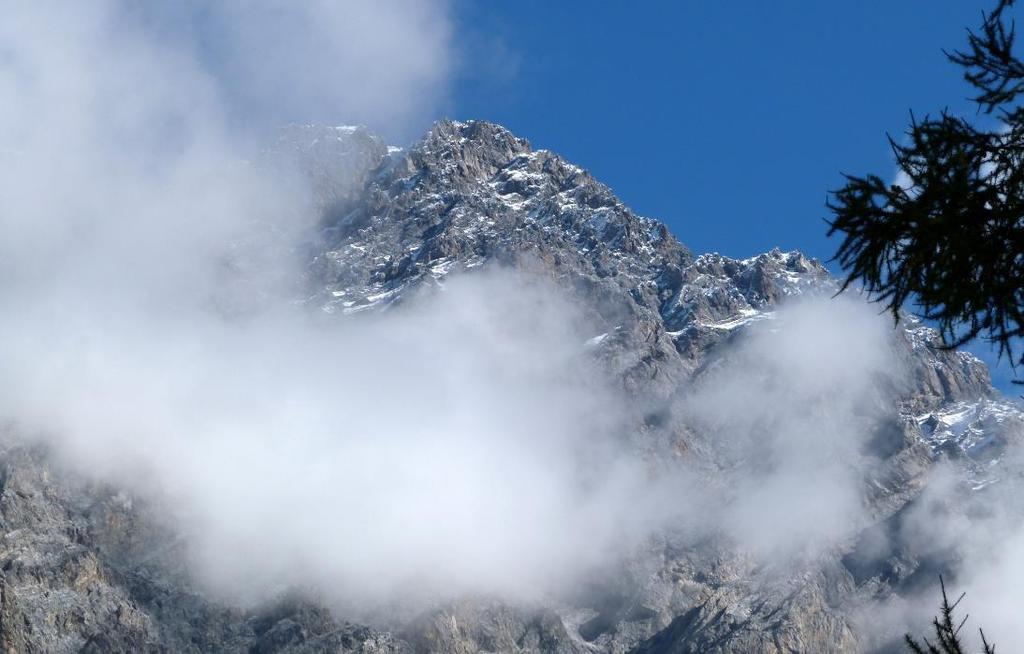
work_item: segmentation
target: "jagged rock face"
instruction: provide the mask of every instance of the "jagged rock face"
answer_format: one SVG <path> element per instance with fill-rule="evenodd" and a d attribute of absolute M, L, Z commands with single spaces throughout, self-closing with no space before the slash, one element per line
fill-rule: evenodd
<path fill-rule="evenodd" d="M 0 559 L 0 639 L 7 651 L 494 652 L 848 652 L 864 647 L 847 610 L 858 597 L 896 592 L 928 563 L 904 549 L 870 553 L 857 542 L 823 553 L 782 579 L 727 542 L 715 539 L 683 545 L 668 535 L 656 537 L 629 565 L 575 600 L 547 606 L 517 606 L 492 598 L 459 598 L 411 620 L 379 629 L 351 625 L 307 599 L 285 598 L 254 611 L 235 610 L 205 596 L 182 569 L 178 542 L 146 502 L 53 468 L 45 453 L 7 437 L 0 493 L 5 539 Z M 681 389 L 700 384 L 713 362 L 728 357 L 734 342 L 753 323 L 769 319 L 788 298 L 837 290 L 823 265 L 797 252 L 774 251 L 740 261 L 710 253 L 694 258 L 661 223 L 635 215 L 587 172 L 493 124 L 442 121 L 408 151 L 390 147 L 363 128 L 286 128 L 266 156 L 294 162 L 310 178 L 324 221 L 307 276 L 309 304 L 342 320 L 356 312 L 390 310 L 414 294 L 441 287 L 447 277 L 493 266 L 511 267 L 553 280 L 580 303 L 592 328 L 592 353 L 638 402 L 634 441 L 652 460 L 667 466 L 681 460 L 704 465 L 713 474 L 715 444 L 674 410 Z M 873 400 L 892 409 L 889 419 L 863 426 L 873 434 L 863 460 L 865 501 L 877 529 L 898 530 L 901 517 L 920 492 L 927 472 L 937 457 L 963 460 L 968 486 L 983 488 L 992 474 L 989 465 L 1009 443 L 1024 438 L 1024 414 L 993 391 L 984 364 L 966 353 L 942 350 L 935 331 L 908 320 L 892 336 L 894 365 L 910 371 L 910 385 L 881 380 Z"/>
<path fill-rule="evenodd" d="M 909 319 L 903 334 L 911 347 L 912 355 L 908 359 L 915 383 L 916 393 L 913 399 L 916 403 L 914 408 L 916 413 L 933 409 L 952 401 L 973 400 L 995 396 L 987 368 L 977 357 L 961 351 L 944 349 L 939 334 L 933 329 L 921 325 L 914 319 Z"/>
<path fill-rule="evenodd" d="M 349 313 L 390 306 L 410 290 L 487 262 L 534 269 L 579 295 L 590 312 L 595 334 L 617 330 L 632 356 L 622 357 L 622 382 L 636 390 L 640 381 L 658 372 L 664 376 L 663 395 L 677 383 L 680 375 L 672 341 L 657 326 L 660 306 L 674 291 L 658 282 L 675 276 L 692 261 L 689 252 L 658 222 L 635 215 L 589 174 L 548 151 L 531 151 L 529 144 L 501 127 L 485 123 L 456 123 L 444 121 L 407 152 L 395 152 L 383 159 L 361 197 L 339 212 L 341 218 L 325 223 L 323 251 L 314 261 L 312 279 L 325 310 Z"/>
<path fill-rule="evenodd" d="M 383 160 L 361 198 L 325 227 L 325 251 L 318 259 L 317 282 L 327 281 L 327 308 L 350 312 L 395 300 L 408 285 L 427 278 L 435 279 L 457 269 L 470 268 L 487 260 L 514 261 L 527 252 L 561 271 L 584 272 L 600 279 L 620 277 L 655 279 L 669 266 L 682 267 L 691 256 L 660 223 L 636 216 L 587 173 L 547 151 L 532 151 L 527 142 L 492 124 L 441 122 L 409 152 L 398 152 Z"/>

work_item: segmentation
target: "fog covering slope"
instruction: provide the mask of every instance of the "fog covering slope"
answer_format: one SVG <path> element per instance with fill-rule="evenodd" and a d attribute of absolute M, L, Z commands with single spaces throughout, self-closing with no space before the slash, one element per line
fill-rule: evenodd
<path fill-rule="evenodd" d="M 992 503 L 1010 491 L 1022 413 L 990 388 L 984 366 L 969 354 L 939 350 L 934 332 L 908 319 L 898 329 L 858 297 L 831 297 L 836 286 L 817 261 L 779 250 L 739 262 L 713 254 L 694 257 L 658 223 L 634 215 L 586 172 L 488 123 L 439 123 L 411 149 L 389 148 L 364 128 L 289 127 L 243 174 L 312 180 L 305 202 L 320 218 L 292 242 L 259 223 L 210 260 L 210 280 L 178 282 L 177 261 L 138 277 L 106 267 L 119 249 L 75 244 L 78 266 L 34 277 L 28 269 L 4 288 L 24 309 L 3 324 L 3 410 L 10 420 L 3 503 L 9 539 L 5 618 L 36 627 L 6 630 L 13 647 L 36 643 L 73 650 L 100 632 L 110 647 L 310 649 L 368 646 L 434 650 L 527 648 L 539 651 L 663 651 L 720 642 L 730 651 L 875 647 L 926 616 L 939 570 L 1002 599 L 992 577 L 1008 553 L 982 551 L 980 533 L 1015 534 L 1016 517 Z M 999 628 L 1000 611 L 979 595 L 973 612 Z M 152 275 L 171 292 L 154 297 Z M 375 624 L 374 630 L 347 626 L 345 619 Z M 1002 640 L 1016 636 L 1008 618 Z"/>
<path fill-rule="evenodd" d="M 0 28 L 0 91 L 17 101 L 0 108 L 0 302 L 0 415 L 4 421 L 0 502 L 5 547 L 0 554 L 0 638 L 8 651 L 540 651 L 544 652 L 853 651 L 892 648 L 906 628 L 923 629 L 935 603 L 937 574 L 969 592 L 969 611 L 1008 650 L 1024 641 L 1013 612 L 1020 574 L 1013 555 L 1021 536 L 1017 484 L 1024 413 L 992 388 L 984 364 L 967 353 L 943 350 L 934 331 L 908 318 L 897 327 L 853 292 L 834 298 L 836 284 L 817 260 L 780 249 L 744 260 L 690 253 L 662 223 L 636 215 L 586 171 L 490 122 L 439 121 L 409 147 L 396 147 L 364 127 L 291 124 L 268 138 L 239 126 L 238 106 L 270 106 L 271 89 L 287 82 L 290 101 L 388 120 L 399 133 L 417 121 L 405 113 L 445 84 L 450 34 L 444 12 L 429 3 L 397 3 L 395 12 L 362 9 L 405 48 L 384 54 L 374 38 L 340 40 L 338 57 L 378 62 L 381 77 L 368 85 L 363 68 L 313 68 L 291 80 L 288 65 L 254 68 L 243 54 L 263 39 L 274 12 L 218 16 L 244 23 L 216 69 L 194 56 L 203 40 L 175 15 L 111 2 L 69 7 L 66 16 L 22 6 Z M 313 4 L 279 35 L 287 52 L 305 62 L 307 28 L 353 30 L 328 4 Z M 315 90 L 363 88 L 358 98 Z"/>

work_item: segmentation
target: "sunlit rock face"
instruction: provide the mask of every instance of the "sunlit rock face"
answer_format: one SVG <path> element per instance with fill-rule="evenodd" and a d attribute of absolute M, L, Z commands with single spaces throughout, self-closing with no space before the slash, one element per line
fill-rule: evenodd
<path fill-rule="evenodd" d="M 780 249 L 739 261 L 713 253 L 694 257 L 661 222 L 636 215 L 588 172 L 492 123 L 442 121 L 409 149 L 392 148 L 364 128 L 295 126 L 283 130 L 260 166 L 286 160 L 310 180 L 321 222 L 306 247 L 302 302 L 326 320 L 359 320 L 364 313 L 399 312 L 407 302 L 428 300 L 454 278 L 500 267 L 555 283 L 585 316 L 579 345 L 628 397 L 623 437 L 658 477 L 684 470 L 706 504 L 646 535 L 642 545 L 579 587 L 529 602 L 500 597 L 444 597 L 414 612 L 382 613 L 372 627 L 350 624 L 345 613 L 323 603 L 315 589 L 290 588 L 273 597 L 251 598 L 244 608 L 205 594 L 181 563 L 183 545 L 155 505 L 56 466 L 46 450 L 27 443 L 12 427 L 3 450 L 0 499 L 6 545 L 0 557 L 0 636 L 6 651 L 493 652 L 778 652 L 861 651 L 888 647 L 898 633 L 865 633 L 862 617 L 874 603 L 914 592 L 940 572 L 956 575 L 955 550 L 920 552 L 905 531 L 938 461 L 954 471 L 951 511 L 969 513 L 1013 473 L 1012 451 L 1024 435 L 1024 412 L 993 390 L 984 364 L 967 353 L 943 350 L 936 331 L 907 319 L 884 340 L 885 359 L 839 415 L 840 425 L 721 397 L 722 380 L 751 375 L 744 393 L 808 407 L 831 406 L 812 380 L 800 380 L 799 342 L 791 364 L 751 346 L 787 329 L 786 307 L 835 294 L 838 284 L 817 260 Z M 779 539 L 752 538 L 728 522 L 747 495 L 777 492 L 779 470 L 811 477 L 826 466 L 850 481 L 834 529 L 807 548 Z M 820 427 L 851 435 L 853 443 L 820 452 L 808 432 Z M 801 434 L 779 449 L 772 441 L 788 428 Z M 709 406 L 752 419 L 718 420 Z M 798 379 L 791 393 L 780 380 Z"/>

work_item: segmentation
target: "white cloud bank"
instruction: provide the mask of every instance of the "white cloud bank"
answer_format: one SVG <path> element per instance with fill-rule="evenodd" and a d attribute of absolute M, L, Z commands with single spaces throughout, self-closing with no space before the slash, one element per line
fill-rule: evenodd
<path fill-rule="evenodd" d="M 373 117 L 390 126 L 414 124 L 443 90 L 450 28 L 443 3 L 401 2 L 187 4 L 172 10 L 119 2 L 44 4 L 11 3 L 0 31 L 0 260 L 0 413 L 28 432 L 51 438 L 63 459 L 82 470 L 158 497 L 172 510 L 202 580 L 230 598 L 253 603 L 289 586 L 314 586 L 338 603 L 382 601 L 395 594 L 478 591 L 531 595 L 553 588 L 620 549 L 644 517 L 625 508 L 642 477 L 634 459 L 616 456 L 615 397 L 589 374 L 572 309 L 550 290 L 490 275 L 453 283 L 436 301 L 407 308 L 397 319 L 367 318 L 343 324 L 311 316 L 291 302 L 303 263 L 292 253 L 317 220 L 305 189 L 246 162 L 251 135 L 238 121 L 304 109 L 335 108 L 340 122 Z M 217 53 L 204 52 L 210 22 L 218 26 Z"/>
<path fill-rule="evenodd" d="M 417 136 L 445 101 L 454 67 L 454 32 L 448 0 L 309 0 L 302 2 L 279 0 L 208 2 L 190 0 L 180 3 L 146 3 L 131 5 L 131 14 L 153 35 L 179 51 L 194 52 L 221 93 L 225 105 L 236 120 L 273 128 L 295 120 L 330 124 L 338 120 L 369 125 L 387 137 L 403 139 Z"/>

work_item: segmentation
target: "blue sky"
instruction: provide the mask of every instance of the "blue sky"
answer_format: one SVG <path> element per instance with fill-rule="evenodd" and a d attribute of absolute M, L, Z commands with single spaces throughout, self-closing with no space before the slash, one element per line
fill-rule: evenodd
<path fill-rule="evenodd" d="M 775 247 L 801 250 L 824 261 L 830 258 L 838 242 L 826 238 L 826 192 L 841 185 L 841 172 L 895 174 L 885 134 L 902 135 L 912 109 L 918 116 L 947 109 L 969 115 L 977 113 L 958 69 L 947 62 L 941 50 L 962 47 L 967 26 L 976 27 L 989 3 L 943 0 L 828 2 L 778 0 L 771 2 L 554 2 L 519 0 L 456 4 L 461 61 L 450 112 L 455 118 L 478 118 L 502 123 L 536 146 L 556 151 L 589 170 L 638 213 L 663 220 L 695 252 L 715 251 L 741 258 Z M 1010 370 L 1004 365 L 993 371 L 997 384 L 1010 393 Z M 994 363 L 985 345 L 972 349 Z"/>
<path fill-rule="evenodd" d="M 824 238 L 825 191 L 841 184 L 840 171 L 889 173 L 894 169 L 884 136 L 903 132 L 911 109 L 920 114 L 945 108 L 974 113 L 958 70 L 946 62 L 940 49 L 961 46 L 965 27 L 976 25 L 987 3 L 923 0 L 836 2 L 556 2 L 518 0 L 457 4 L 463 60 L 451 111 L 457 118 L 480 118 L 502 123 L 537 146 L 554 150 L 590 170 L 638 212 L 664 220 L 695 252 L 718 251 L 731 256 L 746 256 L 778 246 L 828 258 L 835 246 Z"/>

